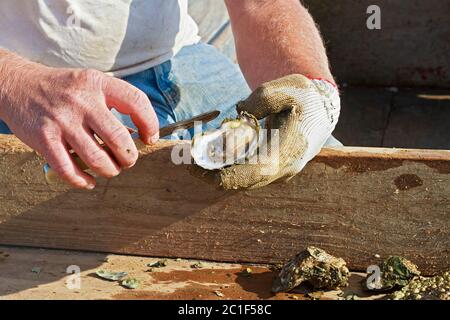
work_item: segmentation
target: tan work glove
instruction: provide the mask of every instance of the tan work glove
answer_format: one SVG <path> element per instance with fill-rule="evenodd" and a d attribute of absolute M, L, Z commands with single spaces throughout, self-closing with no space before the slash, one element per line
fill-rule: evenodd
<path fill-rule="evenodd" d="M 253 92 L 246 100 L 238 103 L 237 108 L 238 113 L 244 111 L 253 115 L 258 119 L 266 118 L 266 129 L 278 129 L 274 135 L 268 134 L 267 143 L 262 144 L 268 151 L 259 150 L 259 154 L 269 154 L 256 161 L 249 161 L 244 164 L 237 164 L 220 170 L 210 171 L 200 170 L 202 176 L 223 189 L 251 189 L 265 186 L 277 180 L 288 180 L 301 171 L 308 161 L 317 155 L 333 131 L 338 120 L 340 109 L 339 93 L 335 86 L 325 80 L 311 80 L 304 76 L 295 74 L 264 84 Z M 279 137 L 278 150 L 274 149 L 271 140 Z"/>

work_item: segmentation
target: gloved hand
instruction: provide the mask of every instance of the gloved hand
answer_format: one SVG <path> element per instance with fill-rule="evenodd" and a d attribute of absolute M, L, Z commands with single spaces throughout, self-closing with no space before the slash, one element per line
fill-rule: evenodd
<path fill-rule="evenodd" d="M 262 144 L 268 148 L 268 155 L 265 159 L 251 160 L 244 164 L 238 164 L 215 171 L 206 171 L 201 168 L 202 176 L 223 189 L 249 189 L 262 187 L 279 180 L 288 180 L 301 171 L 307 163 L 318 154 L 336 126 L 340 111 L 340 102 L 339 93 L 336 87 L 326 80 L 311 80 L 304 76 L 295 74 L 264 84 L 257 89 L 244 101 L 238 103 L 237 108 L 238 113 L 244 111 L 250 113 L 258 119 L 266 118 L 266 129 L 278 129 L 275 135 L 268 134 L 267 143 Z M 272 148 L 272 140 L 279 137 L 278 150 Z M 260 150 L 259 154 L 266 154 Z"/>

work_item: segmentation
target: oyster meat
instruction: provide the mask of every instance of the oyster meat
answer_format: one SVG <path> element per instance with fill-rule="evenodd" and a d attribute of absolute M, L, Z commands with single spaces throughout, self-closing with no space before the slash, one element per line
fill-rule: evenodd
<path fill-rule="evenodd" d="M 259 124 L 256 117 L 244 112 L 239 115 L 237 119 L 228 119 L 224 121 L 219 129 L 206 132 L 195 136 L 192 141 L 191 154 L 196 164 L 205 169 L 211 170 L 220 169 L 235 164 L 245 163 L 245 161 L 256 153 L 258 147 L 259 131 Z"/>
<path fill-rule="evenodd" d="M 348 285 L 349 271 L 346 266 L 346 262 L 341 258 L 334 257 L 323 250 L 315 247 L 307 247 L 307 248 L 285 264 L 273 284 L 272 290 L 274 293 L 281 292 L 288 292 L 301 284 L 307 282 L 312 285 L 314 289 L 335 289 L 340 287 L 344 287 Z"/>

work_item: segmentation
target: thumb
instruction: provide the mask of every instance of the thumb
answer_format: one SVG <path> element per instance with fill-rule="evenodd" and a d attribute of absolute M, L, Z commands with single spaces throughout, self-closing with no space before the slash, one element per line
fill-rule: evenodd
<path fill-rule="evenodd" d="M 253 115 L 258 119 L 262 119 L 271 114 L 277 114 L 288 109 L 297 104 L 295 97 L 297 95 L 304 95 L 307 89 L 311 88 L 312 81 L 302 75 L 297 74 L 293 74 L 279 79 L 268 82 L 263 84 L 259 87 L 245 100 L 238 103 L 237 110 L 239 112 L 245 111 Z"/>

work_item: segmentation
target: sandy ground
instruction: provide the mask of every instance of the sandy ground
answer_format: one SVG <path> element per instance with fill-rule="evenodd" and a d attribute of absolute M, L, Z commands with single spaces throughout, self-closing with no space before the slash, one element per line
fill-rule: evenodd
<path fill-rule="evenodd" d="M 68 251 L 7 247 L 0 247 L 0 299 L 164 299 L 247 299 L 251 300 L 264 299 L 312 299 L 307 295 L 310 291 L 306 286 L 289 293 L 272 294 L 270 289 L 276 273 L 267 266 L 258 266 L 223 263 L 201 262 L 203 268 L 197 269 L 192 267 L 198 260 L 170 259 L 165 267 L 151 269 L 147 266 L 162 259 L 154 258 Z M 342 291 L 331 291 L 316 295 L 322 299 L 343 299 L 356 296 L 363 299 L 373 299 L 381 296 L 368 296 L 362 291 L 359 283 L 363 278 L 363 274 L 353 273 L 350 279 L 350 285 Z M 101 269 L 116 272 L 127 272 L 128 276 L 139 280 L 140 286 L 136 289 L 128 289 L 121 286 L 119 282 L 106 281 L 97 277 L 94 272 Z M 77 278 L 67 273 L 68 266 L 80 267 L 80 287 L 71 288 L 69 284 L 77 284 Z M 251 275 L 245 272 L 246 268 L 251 268 Z"/>

